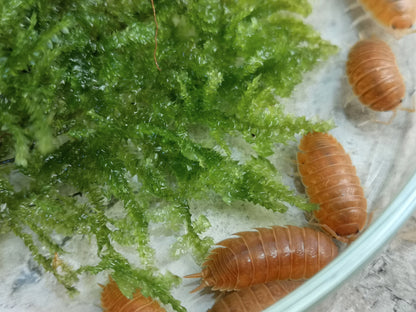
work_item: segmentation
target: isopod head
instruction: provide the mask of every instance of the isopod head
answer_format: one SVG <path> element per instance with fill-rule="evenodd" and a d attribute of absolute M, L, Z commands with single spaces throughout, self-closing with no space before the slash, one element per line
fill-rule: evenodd
<path fill-rule="evenodd" d="M 391 28 L 394 30 L 407 30 L 411 28 L 412 28 L 414 22 L 412 17 L 411 16 L 406 14 L 407 15 L 398 16 L 393 18 L 391 22 Z"/>
<path fill-rule="evenodd" d="M 412 0 L 358 0 L 362 5 L 378 23 L 389 31 L 397 38 L 399 38 L 415 31 L 413 27 L 416 21 L 416 1 Z"/>

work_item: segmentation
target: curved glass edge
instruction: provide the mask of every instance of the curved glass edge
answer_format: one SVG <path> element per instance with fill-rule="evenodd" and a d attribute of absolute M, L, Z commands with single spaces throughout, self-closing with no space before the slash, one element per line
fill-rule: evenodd
<path fill-rule="evenodd" d="M 378 219 L 373 222 L 366 231 L 341 254 L 321 271 L 293 292 L 265 310 L 263 312 L 295 312 L 306 311 L 323 299 L 327 295 L 334 290 L 352 275 L 356 271 L 373 257 L 395 234 L 402 225 L 412 214 L 416 207 L 416 173 L 410 180 L 399 194 Z"/>

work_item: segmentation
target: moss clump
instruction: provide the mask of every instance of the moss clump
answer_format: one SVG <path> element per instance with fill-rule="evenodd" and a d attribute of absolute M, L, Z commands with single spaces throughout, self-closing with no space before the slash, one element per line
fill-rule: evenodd
<path fill-rule="evenodd" d="M 192 222 L 187 202 L 192 199 L 204 199 L 214 192 L 227 202 L 245 200 L 282 213 L 291 205 L 310 210 L 310 205 L 283 185 L 278 174 L 267 158 L 274 150 L 275 143 L 285 143 L 306 132 L 328 130 L 328 123 L 312 123 L 305 118 L 286 115 L 276 100 L 276 96 L 287 97 L 315 63 L 336 50 L 301 20 L 311 9 L 307 1 L 277 0 L 272 1 L 228 0 L 155 0 L 159 29 L 157 59 L 162 71 L 157 70 L 153 57 L 155 26 L 151 1 L 57 0 L 11 0 L 0 3 L 0 123 L 1 163 L 0 168 L 1 232 L 12 231 L 23 239 L 41 265 L 71 290 L 78 274 L 84 271 L 95 273 L 109 270 L 125 294 L 130 295 L 137 286 L 180 311 L 184 309 L 168 292 L 174 280 L 159 276 L 153 265 L 153 250 L 149 247 L 148 226 L 151 220 L 169 224 L 173 228 L 186 230 L 175 246 L 179 249 L 191 248 L 198 258 L 203 257 L 212 243 L 209 238 L 201 239 L 200 235 L 207 225 L 204 219 Z M 65 250 L 54 238 L 54 234 L 71 236 L 78 233 L 96 239 L 101 262 L 96 266 L 83 266 L 75 271 L 68 268 L 58 274 L 52 260 L 55 253 L 62 254 Z M 251 148 L 252 154 L 247 161 L 237 161 L 232 157 L 228 137 L 242 137 Z M 114 248 L 113 243 L 136 246 L 145 270 L 134 268 Z M 125 214 L 117 219 L 106 215 L 109 203 L 123 201 Z M 24 186 L 16 187 L 11 177 L 16 172 L 24 175 Z M 61 190 L 68 187 L 82 194 L 83 202 Z M 45 246 L 47 251 L 41 253 L 38 246 Z"/>

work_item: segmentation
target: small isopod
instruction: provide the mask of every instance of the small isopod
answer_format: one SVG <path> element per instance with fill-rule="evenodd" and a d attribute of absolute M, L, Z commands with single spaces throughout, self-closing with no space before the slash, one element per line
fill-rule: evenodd
<path fill-rule="evenodd" d="M 350 50 L 346 67 L 346 72 L 350 83 L 353 88 L 354 93 L 358 96 L 361 102 L 376 111 L 387 111 L 396 109 L 401 103 L 405 95 L 405 83 L 396 63 L 395 57 L 388 44 L 381 40 L 375 39 L 365 39 L 357 42 Z"/>
<path fill-rule="evenodd" d="M 228 293 L 220 298 L 208 312 L 260 312 L 267 308 L 294 290 L 304 282 L 302 281 L 276 280 L 267 283 L 255 285 L 238 291 Z"/>
<path fill-rule="evenodd" d="M 254 285 L 275 280 L 302 279 L 311 277 L 329 263 L 338 253 L 337 247 L 328 235 L 310 228 L 272 226 L 271 228 L 259 228 L 255 230 L 236 233 L 237 237 L 224 240 L 218 243 L 219 247 L 214 249 L 203 264 L 202 272 L 185 276 L 189 278 L 202 278 L 201 285 L 192 291 L 194 292 L 207 287 L 222 291 L 237 290 Z"/>
<path fill-rule="evenodd" d="M 369 12 L 372 17 L 382 26 L 394 32 L 398 37 L 414 31 L 412 27 L 416 20 L 416 0 L 359 0 L 365 10 Z"/>
<path fill-rule="evenodd" d="M 106 286 L 102 286 L 103 290 L 101 296 L 101 305 L 104 312 L 139 312 L 167 312 L 155 301 L 149 297 L 144 297 L 138 289 L 133 295 L 134 298 L 130 299 L 124 296 L 118 287 L 115 281 L 110 277 L 109 282 Z"/>
<path fill-rule="evenodd" d="M 314 215 L 323 229 L 333 236 L 342 241 L 347 242 L 352 239 L 364 228 L 367 218 L 367 203 L 362 186 L 349 156 L 344 150 L 341 144 L 332 136 L 326 133 L 314 132 L 306 135 L 301 139 L 297 156 L 298 169 L 303 183 L 311 202 L 319 204 L 319 209 L 314 211 Z"/>
<path fill-rule="evenodd" d="M 402 108 L 401 104 L 405 96 L 406 88 L 404 80 L 400 72 L 394 55 L 388 44 L 381 40 L 375 39 L 365 39 L 357 42 L 350 50 L 346 67 L 346 72 L 350 83 L 354 92 L 359 98 L 361 103 L 376 111 L 393 111 L 393 115 L 389 122 L 393 119 L 398 109 L 410 111 L 415 110 Z"/>

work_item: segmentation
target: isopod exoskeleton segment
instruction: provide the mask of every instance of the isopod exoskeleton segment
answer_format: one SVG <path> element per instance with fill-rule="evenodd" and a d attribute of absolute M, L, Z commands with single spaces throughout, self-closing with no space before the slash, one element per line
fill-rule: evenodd
<path fill-rule="evenodd" d="M 310 228 L 272 226 L 268 228 L 259 228 L 255 230 L 236 233 L 236 237 L 224 240 L 218 243 L 219 247 L 213 249 L 203 264 L 202 272 L 185 276 L 189 278 L 202 278 L 202 283 L 194 291 L 209 287 L 215 290 L 227 291 L 232 290 L 237 290 L 254 285 L 275 280 L 297 280 L 311 277 L 329 263 L 338 253 L 338 249 L 330 237 L 324 233 Z"/>
<path fill-rule="evenodd" d="M 319 209 L 314 211 L 314 216 L 322 227 L 330 234 L 338 239 L 347 242 L 350 236 L 354 237 L 364 228 L 367 218 L 367 202 L 355 168 L 352 164 L 351 159 L 342 146 L 334 137 L 326 133 L 313 132 L 306 135 L 301 139 L 297 156 L 298 170 L 311 202 L 319 205 Z"/>
<path fill-rule="evenodd" d="M 119 288 L 114 280 L 110 276 L 108 285 L 103 286 L 103 290 L 101 296 L 101 305 L 104 312 L 139 312 L 167 312 L 155 301 L 149 297 L 144 297 L 138 289 L 133 295 L 134 298 L 130 299 L 123 295 Z"/>
<path fill-rule="evenodd" d="M 235 292 L 230 292 L 219 298 L 208 312 L 260 312 L 267 308 L 294 290 L 304 282 L 302 281 L 276 280 L 267 283 L 254 285 Z"/>

